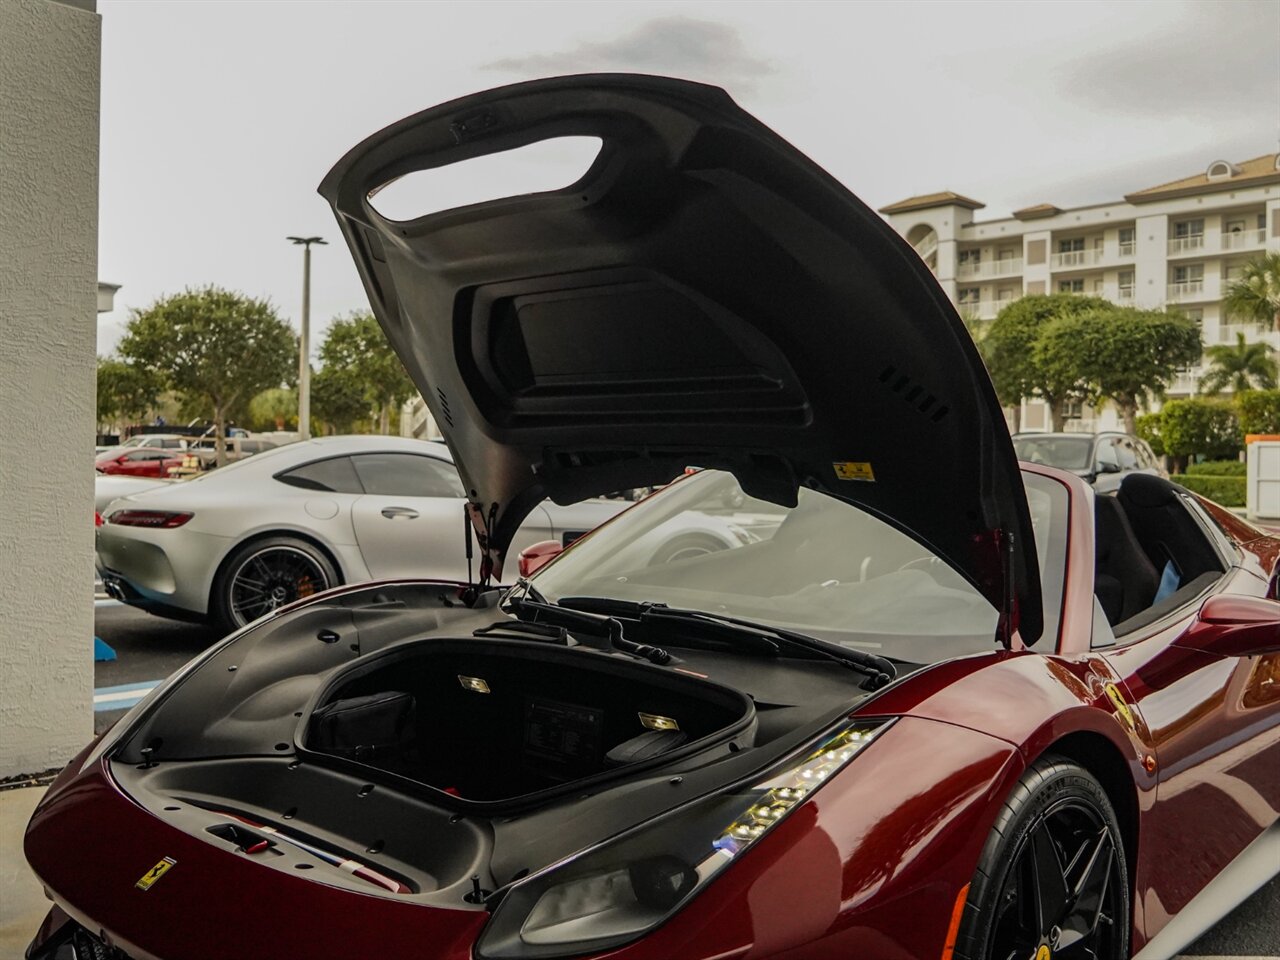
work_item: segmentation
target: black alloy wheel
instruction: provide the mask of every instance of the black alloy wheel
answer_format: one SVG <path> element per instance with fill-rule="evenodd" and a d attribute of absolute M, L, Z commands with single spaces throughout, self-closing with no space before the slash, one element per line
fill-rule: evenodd
<path fill-rule="evenodd" d="M 1130 895 L 1124 847 L 1116 816 L 1104 789 L 1089 772 L 1064 758 L 1046 757 L 1028 769 L 1008 799 L 989 836 L 970 887 L 954 955 L 965 960 L 1128 960 Z"/>
<path fill-rule="evenodd" d="M 272 537 L 251 542 L 238 549 L 225 564 L 214 586 L 211 611 L 216 621 L 226 630 L 236 629 L 296 600 L 311 596 L 338 584 L 339 578 L 328 558 L 310 543 L 291 537 Z"/>

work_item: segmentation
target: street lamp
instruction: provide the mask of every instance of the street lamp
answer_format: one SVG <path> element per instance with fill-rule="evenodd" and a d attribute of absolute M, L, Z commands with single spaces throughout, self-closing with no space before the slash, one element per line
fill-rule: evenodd
<path fill-rule="evenodd" d="M 301 319 L 300 352 L 298 386 L 299 408 L 298 426 L 300 439 L 307 440 L 311 438 L 310 423 L 310 371 L 309 364 L 310 334 L 309 325 L 311 244 L 327 245 L 327 241 L 318 236 L 308 237 L 289 236 L 285 238 L 296 245 L 304 245 L 303 293 Z"/>

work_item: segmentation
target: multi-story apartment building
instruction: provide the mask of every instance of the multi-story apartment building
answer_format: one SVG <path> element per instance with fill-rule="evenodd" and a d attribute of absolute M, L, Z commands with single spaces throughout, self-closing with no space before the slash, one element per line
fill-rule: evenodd
<path fill-rule="evenodd" d="M 1206 345 L 1235 343 L 1238 331 L 1250 341 L 1265 340 L 1280 348 L 1280 334 L 1230 320 L 1220 308 L 1224 291 L 1248 260 L 1268 250 L 1280 250 L 1280 154 L 1270 154 L 1237 164 L 1217 159 L 1202 173 L 1127 194 L 1123 201 L 1066 209 L 1044 203 L 1018 210 L 1009 219 L 974 220 L 983 203 L 951 192 L 912 197 L 882 208 L 880 212 L 926 261 L 963 316 L 991 320 L 1004 304 L 1023 295 L 1058 291 L 1089 294 L 1146 308 L 1174 305 L 1201 324 Z M 1046 418 L 1042 404 L 1024 400 L 1020 418 L 1023 429 L 1043 429 Z M 1195 394 L 1202 371 L 1199 367 L 1185 371 L 1172 386 L 1171 395 Z M 1114 417 L 1087 410 L 1070 426 L 1086 430 L 1110 426 Z"/>

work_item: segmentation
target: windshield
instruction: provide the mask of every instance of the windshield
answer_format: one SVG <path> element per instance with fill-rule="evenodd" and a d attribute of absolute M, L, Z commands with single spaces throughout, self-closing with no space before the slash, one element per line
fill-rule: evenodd
<path fill-rule="evenodd" d="M 1091 462 L 1092 437 L 1082 437 L 1040 436 L 1042 437 L 1014 437 L 1013 442 L 1016 456 L 1020 460 L 1071 470 L 1088 470 L 1093 466 Z"/>
<path fill-rule="evenodd" d="M 587 536 L 533 577 L 536 589 L 551 602 L 573 595 L 656 602 L 768 623 L 904 661 L 924 663 L 992 649 L 999 615 L 967 580 L 910 537 L 854 505 L 802 487 L 795 509 L 747 497 L 731 474 L 707 470 L 680 481 Z M 1067 494 L 1064 486 L 1046 478 L 1024 474 L 1044 583 L 1046 638 L 1056 637 L 1065 549 Z"/>

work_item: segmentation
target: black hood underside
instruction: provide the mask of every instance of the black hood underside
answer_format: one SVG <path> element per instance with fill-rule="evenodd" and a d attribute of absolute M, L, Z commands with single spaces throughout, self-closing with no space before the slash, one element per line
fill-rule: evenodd
<path fill-rule="evenodd" d="M 970 579 L 1030 643 L 1043 629 L 1036 555 L 1020 474 L 998 402 L 971 339 L 932 275 L 907 244 L 844 187 L 714 87 L 655 77 L 599 74 L 512 85 L 441 105 L 394 124 L 354 148 L 325 178 L 319 191 L 332 204 L 382 327 L 415 381 L 454 453 L 474 507 L 473 517 L 495 571 L 521 519 L 545 496 L 563 504 L 620 488 L 664 483 L 690 465 L 730 469 L 748 494 L 789 505 L 802 484 L 856 503 L 915 537 Z M 476 204 L 403 222 L 384 219 L 369 203 L 370 192 L 405 174 L 568 135 L 600 137 L 603 149 L 584 177 L 565 189 Z"/>

